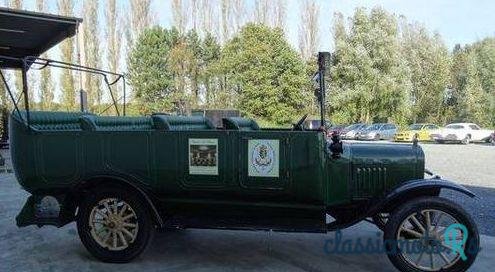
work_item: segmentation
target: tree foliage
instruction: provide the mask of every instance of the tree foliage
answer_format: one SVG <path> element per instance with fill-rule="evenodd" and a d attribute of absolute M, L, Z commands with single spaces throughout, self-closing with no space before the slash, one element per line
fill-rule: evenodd
<path fill-rule="evenodd" d="M 60 75 L 60 81 L 62 92 L 62 104 L 65 109 L 71 111 L 75 110 L 76 96 L 75 81 L 71 70 L 64 69 Z M 60 47 L 61 51 L 61 57 L 62 61 L 70 63 L 74 63 L 75 38 L 69 38 L 61 43 Z M 60 14 L 64 16 L 73 16 L 74 4 L 73 0 L 58 0 L 58 9 Z"/>
<path fill-rule="evenodd" d="M 210 92 L 214 90 L 213 85 L 214 80 L 211 73 L 211 66 L 220 56 L 220 47 L 216 39 L 209 34 L 202 40 L 194 30 L 182 35 L 176 28 L 166 29 L 156 26 L 150 29 L 145 30 L 138 40 L 129 57 L 129 72 L 130 82 L 133 87 L 135 96 L 140 105 L 141 112 L 166 111 L 175 111 L 186 113 L 190 111 L 192 107 L 199 104 L 208 99 L 212 99 Z"/>
<path fill-rule="evenodd" d="M 285 39 L 281 29 L 272 29 L 262 24 L 248 24 L 230 41 L 225 45 L 220 62 L 221 70 L 228 82 L 228 88 L 232 89 L 234 95 L 239 96 L 237 107 L 248 116 L 262 118 L 275 123 L 288 123 L 296 117 L 305 104 L 305 97 L 301 91 L 308 80 L 305 74 L 304 64 L 296 52 L 291 47 Z"/>
<path fill-rule="evenodd" d="M 309 86 L 311 78 L 316 68 L 314 56 L 318 50 L 318 37 L 327 38 L 319 30 L 321 7 L 312 0 L 305 0 L 300 3 L 299 54 L 289 45 L 283 32 L 287 14 L 285 0 L 255 1 L 248 5 L 244 0 L 169 0 L 174 28 L 150 27 L 153 23 L 152 0 L 128 0 L 126 4 L 113 0 L 107 0 L 103 6 L 97 1 L 57 0 L 58 14 L 72 16 L 75 10 L 83 12 L 77 16 L 85 18 L 83 55 L 90 66 L 105 67 L 120 73 L 127 68 L 132 88 L 127 100 L 132 106 L 132 113 L 146 113 L 162 111 L 188 113 L 195 108 L 240 108 L 247 116 L 255 117 L 272 124 L 287 124 L 306 111 L 315 116 L 318 108 Z M 463 46 L 458 45 L 450 52 L 438 34 L 429 32 L 425 27 L 379 8 L 368 10 L 359 7 L 349 19 L 337 13 L 334 17 L 333 27 L 334 53 L 328 76 L 327 112 L 330 120 L 336 123 L 390 121 L 402 124 L 416 122 L 433 122 L 443 124 L 456 121 L 466 121 L 495 126 L 495 38 L 491 37 Z M 56 73 L 58 80 L 53 80 L 49 69 L 42 69 L 39 82 L 34 84 L 29 77 L 31 90 L 39 89 L 40 99 L 30 100 L 34 109 L 49 109 L 76 110 L 76 81 L 72 72 L 67 70 Z M 102 94 L 96 91 L 102 84 L 92 78 L 81 81 L 90 92 L 90 103 L 96 113 L 109 105 Z M 50 12 L 44 1 L 3 0 L 3 5 L 19 8 L 35 6 L 38 11 Z M 61 44 L 59 54 L 62 61 L 75 62 L 75 39 L 69 39 Z M 9 72 L 5 74 L 19 91 L 21 85 L 19 73 Z M 6 107 L 5 90 L 0 86 L 1 106 Z M 127 54 L 127 67 L 118 58 L 123 53 Z M 99 44 L 105 26 L 104 48 Z M 62 91 L 55 93 L 53 87 L 58 85 Z M 102 14 L 98 5 L 106 9 Z M 126 23 L 120 23 L 125 15 Z"/>
<path fill-rule="evenodd" d="M 411 106 L 411 111 L 410 122 L 433 122 L 437 123 L 446 121 L 441 118 L 445 115 L 444 104 L 444 100 L 445 90 L 449 83 L 450 56 L 446 47 L 438 34 L 432 35 L 422 26 L 417 24 L 402 23 L 402 56 L 406 59 L 410 74 L 410 80 L 412 87 L 410 94 Z"/>
<path fill-rule="evenodd" d="M 335 33 L 336 47 L 334 65 L 331 70 L 332 86 L 330 98 L 330 115 L 339 121 L 348 123 L 358 121 L 366 122 L 385 121 L 392 121 L 400 123 L 404 123 L 407 116 L 410 103 L 408 96 L 411 90 L 411 84 L 409 76 L 410 71 L 400 49 L 400 43 L 396 18 L 379 8 L 375 8 L 369 14 L 363 9 L 357 9 L 352 19 L 352 24 L 347 32 L 342 15 L 337 15 L 335 23 Z"/>

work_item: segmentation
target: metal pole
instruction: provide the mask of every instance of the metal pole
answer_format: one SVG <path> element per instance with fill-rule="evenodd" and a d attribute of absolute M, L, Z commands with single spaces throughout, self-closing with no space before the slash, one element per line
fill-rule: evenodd
<path fill-rule="evenodd" d="M 114 96 L 109 82 L 107 76 L 104 76 L 104 80 L 110 93 L 111 98 L 114 104 L 116 110 L 117 116 L 120 116 L 119 108 L 118 107 L 117 102 Z"/>
<path fill-rule="evenodd" d="M 319 72 L 320 102 L 320 107 L 321 113 L 320 111 L 321 126 L 324 127 L 325 125 L 325 97 L 326 91 L 325 80 L 326 60 L 326 56 L 330 53 L 324 52 L 319 52 L 318 57 Z"/>
<path fill-rule="evenodd" d="M 324 71 L 320 71 L 320 88 L 321 92 L 320 107 L 321 111 L 320 115 L 321 121 L 321 126 L 324 126 L 325 124 L 325 86 Z"/>
<path fill-rule="evenodd" d="M 25 105 L 26 115 L 26 119 L 28 128 L 30 128 L 30 112 L 29 105 L 28 88 L 27 75 L 28 65 L 26 60 L 24 58 L 22 61 L 22 73 L 23 89 Z"/>
<path fill-rule="evenodd" d="M 0 77 L 1 77 L 7 91 L 14 105 L 14 107 L 17 112 L 19 116 L 19 118 L 23 119 L 21 115 L 20 111 L 16 102 L 16 100 L 12 93 L 8 84 L 6 80 L 2 71 L 0 69 Z"/>
<path fill-rule="evenodd" d="M 126 116 L 126 84 L 125 77 L 123 77 L 123 116 Z"/>

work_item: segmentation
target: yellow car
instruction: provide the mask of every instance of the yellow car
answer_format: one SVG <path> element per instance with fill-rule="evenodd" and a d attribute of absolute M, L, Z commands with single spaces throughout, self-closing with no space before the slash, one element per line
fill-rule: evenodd
<path fill-rule="evenodd" d="M 400 131 L 394 135 L 394 140 L 400 142 L 412 142 L 412 141 L 415 136 L 417 137 L 419 141 L 430 141 L 430 134 L 434 131 L 439 129 L 439 126 L 432 124 L 414 124 L 409 126 L 408 130 Z"/>

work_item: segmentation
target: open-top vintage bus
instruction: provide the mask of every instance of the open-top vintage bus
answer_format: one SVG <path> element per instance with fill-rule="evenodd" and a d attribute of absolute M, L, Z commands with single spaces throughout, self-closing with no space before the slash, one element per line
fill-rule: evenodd
<path fill-rule="evenodd" d="M 27 74 L 31 69 L 60 68 L 101 75 L 109 87 L 112 83 L 109 77 L 121 79 L 122 75 L 88 67 L 39 58 L 43 52 L 65 39 L 75 35 L 80 19 L 4 9 L 0 9 L 0 68 L 22 71 L 25 110 L 20 109 L 2 73 L 0 77 L 8 90 L 13 101 L 13 110 L 10 116 L 10 139 L 12 160 L 16 177 L 22 188 L 31 194 L 17 218 L 17 226 L 50 225 L 60 227 L 76 220 L 80 240 L 91 254 L 104 262 L 128 262 L 142 253 L 156 228 L 204 228 L 324 233 L 348 227 L 367 219 L 383 230 L 388 258 L 401 271 L 466 271 L 475 260 L 479 246 L 479 237 L 476 225 L 469 214 L 460 206 L 439 196 L 441 189 L 453 190 L 474 197 L 473 193 L 459 185 L 436 176 L 425 178 L 425 156 L 419 144 L 342 143 L 336 135 L 327 140 L 322 129 L 305 130 L 303 117 L 290 129 L 261 129 L 255 120 L 239 117 L 223 118 L 221 127 L 216 127 L 205 116 L 179 116 L 156 114 L 150 116 L 130 117 L 115 103 L 117 116 L 101 116 L 87 112 L 59 112 L 33 111 L 29 109 Z M 328 54 L 320 53 L 317 94 L 321 104 L 321 124 L 325 123 L 325 61 Z M 411 253 L 404 247 L 414 241 L 420 251 Z"/>

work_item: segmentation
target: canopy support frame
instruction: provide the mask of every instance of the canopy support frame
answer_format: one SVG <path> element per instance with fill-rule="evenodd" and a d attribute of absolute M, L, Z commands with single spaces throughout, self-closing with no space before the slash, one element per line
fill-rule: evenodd
<path fill-rule="evenodd" d="M 110 87 L 122 80 L 123 84 L 123 117 L 126 115 L 126 86 L 125 75 L 100 69 L 88 67 L 76 64 L 43 58 L 29 56 L 24 58 L 17 58 L 0 55 L 0 59 L 12 60 L 22 62 L 21 74 L 23 86 L 21 92 L 24 97 L 24 105 L 26 112 L 26 120 L 23 119 L 19 107 L 18 102 L 15 98 L 9 85 L 3 73 L 2 69 L 0 69 L 0 75 L 15 109 L 20 117 L 27 125 L 31 130 L 30 121 L 29 88 L 27 77 L 28 69 L 42 70 L 48 67 L 51 67 L 89 73 L 102 76 L 104 78 L 104 82 L 107 87 L 117 114 L 120 117 L 120 111 L 117 102 L 122 99 L 122 98 L 116 99 Z M 115 80 L 111 82 L 108 79 L 108 75 L 116 76 Z M 38 68 L 33 67 L 33 64 L 42 66 Z"/>

